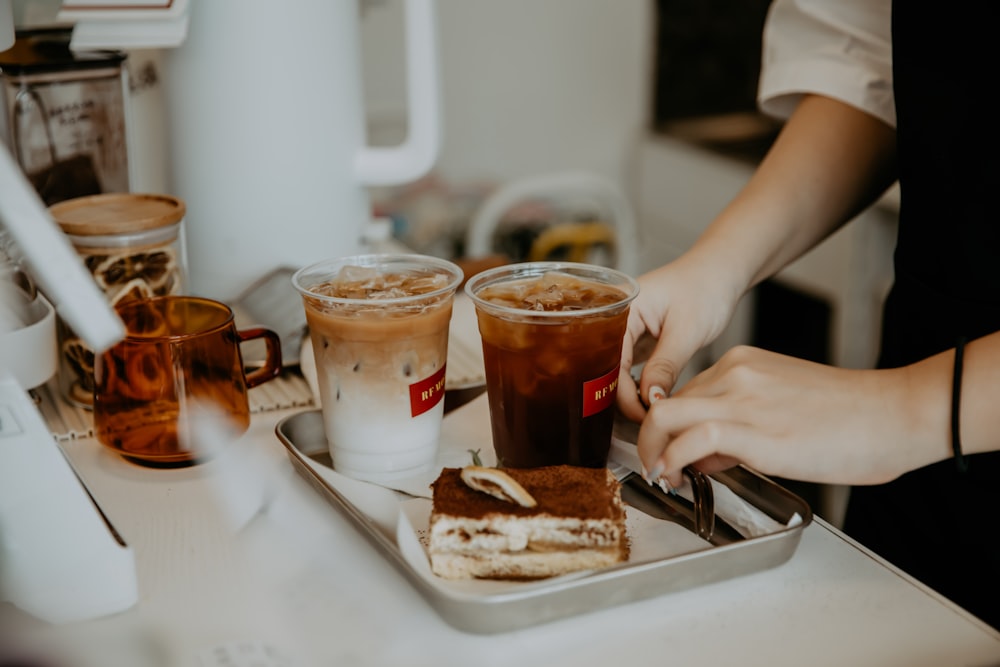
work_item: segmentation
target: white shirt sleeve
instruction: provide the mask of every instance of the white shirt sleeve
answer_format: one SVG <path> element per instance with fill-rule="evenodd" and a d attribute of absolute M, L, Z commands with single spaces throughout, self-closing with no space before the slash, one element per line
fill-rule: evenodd
<path fill-rule="evenodd" d="M 763 113 L 783 119 L 789 117 L 803 94 L 814 93 L 834 98 L 867 112 L 895 127 L 896 119 L 892 82 L 891 41 L 891 0 L 773 0 L 764 30 L 762 68 L 758 89 L 758 103 Z"/>

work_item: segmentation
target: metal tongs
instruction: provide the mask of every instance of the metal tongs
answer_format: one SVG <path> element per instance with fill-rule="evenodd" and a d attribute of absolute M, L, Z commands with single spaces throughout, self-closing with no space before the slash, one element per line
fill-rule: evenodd
<path fill-rule="evenodd" d="M 747 538 L 715 513 L 712 483 L 708 476 L 692 468 L 682 471 L 692 484 L 692 500 L 678 494 L 665 491 L 658 485 L 648 483 L 638 474 L 619 464 L 612 462 L 608 467 L 620 481 L 622 498 L 629 505 L 650 516 L 680 524 L 714 546 L 727 545 Z"/>
<path fill-rule="evenodd" d="M 722 545 L 746 539 L 742 534 L 716 515 L 712 481 L 706 474 L 690 466 L 685 467 L 682 472 L 690 482 L 692 490 L 691 500 L 644 480 L 641 475 L 619 462 L 611 461 L 608 467 L 621 484 L 622 496 L 626 503 L 651 516 L 680 524 L 714 545 Z M 615 417 L 615 435 L 625 442 L 636 443 L 638 425 L 627 420 Z"/>
<path fill-rule="evenodd" d="M 695 532 L 705 540 L 710 541 L 715 532 L 715 522 L 714 495 L 710 479 L 703 473 L 690 466 L 685 466 L 682 473 L 688 478 L 692 485 Z"/>

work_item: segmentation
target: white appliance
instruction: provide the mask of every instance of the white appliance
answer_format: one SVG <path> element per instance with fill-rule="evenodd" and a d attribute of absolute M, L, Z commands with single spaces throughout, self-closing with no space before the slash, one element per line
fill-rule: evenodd
<path fill-rule="evenodd" d="M 165 53 L 163 78 L 171 192 L 187 201 L 186 231 L 191 292 L 230 301 L 260 277 L 281 266 L 299 267 L 321 259 L 358 252 L 363 228 L 372 217 L 366 186 L 399 184 L 418 178 L 432 167 L 440 145 L 439 86 L 433 0 L 406 0 L 408 139 L 396 148 L 367 147 L 360 63 L 358 0 L 295 0 L 196 0 L 191 3 L 188 36 L 182 45 Z"/>
<path fill-rule="evenodd" d="M 25 390 L 43 380 L 54 368 L 54 356 L 43 353 L 39 328 L 52 315 L 45 301 L 36 305 L 48 312 L 36 324 L 0 331 L 5 363 L 0 368 L 0 599 L 50 623 L 81 621 L 121 611 L 138 601 L 136 573 L 132 551 L 113 528 L 70 465 Z M 76 254 L 5 147 L 0 144 L 0 226 L 8 232 L 22 254 L 31 274 L 66 321 L 97 351 L 102 351 L 124 335 L 124 328 Z M 17 363 L 25 358 L 35 361 L 34 365 Z"/>

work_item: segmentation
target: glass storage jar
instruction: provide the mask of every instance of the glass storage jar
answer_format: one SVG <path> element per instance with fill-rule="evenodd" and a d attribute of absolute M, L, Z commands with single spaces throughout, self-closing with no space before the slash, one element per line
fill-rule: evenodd
<path fill-rule="evenodd" d="M 186 256 L 184 242 L 185 203 L 177 197 L 157 194 L 108 193 L 71 199 L 52 205 L 49 210 L 78 253 L 112 306 L 134 299 L 184 293 L 186 278 Z M 94 354 L 70 328 L 60 321 L 59 328 L 60 368 L 59 383 L 64 398 L 75 406 L 92 407 Z"/>

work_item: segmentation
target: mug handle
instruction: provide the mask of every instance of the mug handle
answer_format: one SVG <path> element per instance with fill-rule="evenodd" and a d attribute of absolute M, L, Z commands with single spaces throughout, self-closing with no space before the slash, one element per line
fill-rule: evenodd
<path fill-rule="evenodd" d="M 245 375 L 247 388 L 251 388 L 277 377 L 282 369 L 281 343 L 278 334 L 268 329 L 262 328 L 252 328 L 237 331 L 237 335 L 241 344 L 250 340 L 263 339 L 266 346 L 266 358 L 263 366 Z"/>

